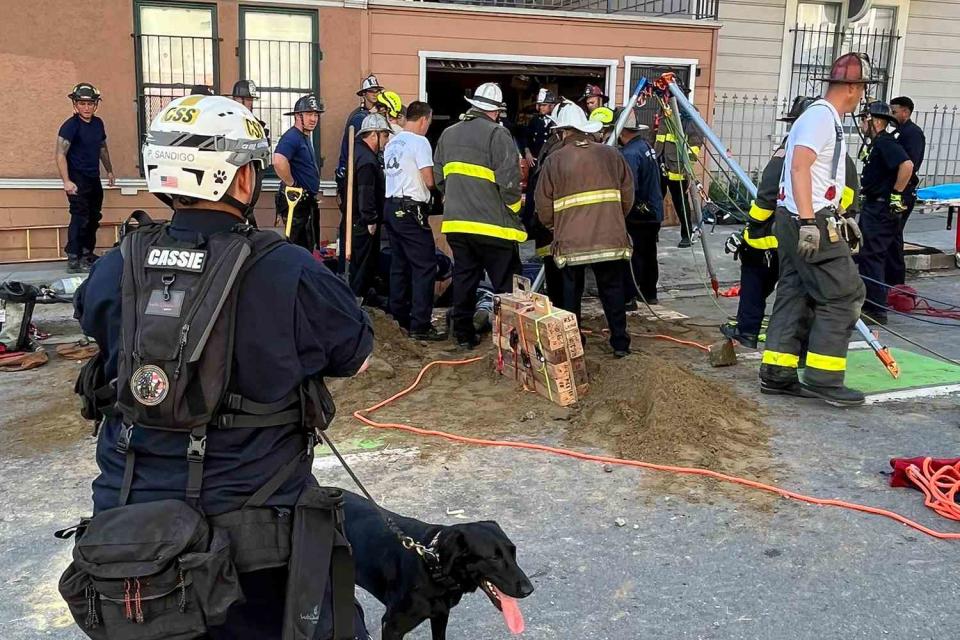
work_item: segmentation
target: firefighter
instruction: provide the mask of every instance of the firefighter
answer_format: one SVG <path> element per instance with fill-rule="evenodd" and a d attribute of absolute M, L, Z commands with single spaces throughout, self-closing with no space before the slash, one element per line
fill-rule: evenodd
<path fill-rule="evenodd" d="M 598 85 L 591 84 L 587 84 L 578 104 L 583 105 L 583 109 L 588 116 L 595 110 L 605 105 L 608 99 L 608 97 Z"/>
<path fill-rule="evenodd" d="M 320 228 L 318 197 L 320 186 L 319 169 L 313 146 L 312 133 L 318 124 L 322 107 L 316 97 L 308 94 L 298 99 L 292 111 L 283 115 L 294 115 L 294 125 L 281 136 L 273 155 L 273 168 L 282 183 L 276 197 L 277 216 L 286 219 L 288 208 L 287 199 L 284 193 L 288 186 L 303 189 L 302 195 L 294 208 L 290 241 L 312 251 L 319 246 Z"/>
<path fill-rule="evenodd" d="M 861 185 L 863 200 L 860 222 L 863 238 L 863 245 L 857 258 L 860 274 L 870 279 L 865 280 L 866 292 L 865 316 L 868 322 L 886 323 L 887 287 L 881 284 L 884 280 L 884 267 L 891 253 L 896 252 L 896 244 L 901 230 L 900 217 L 908 211 L 909 199 L 905 192 L 914 174 L 914 166 L 907 153 L 887 129 L 889 125 L 897 123 L 887 103 L 876 101 L 868 104 L 865 110 L 859 114 L 861 131 L 871 143 L 861 176 Z"/>
<path fill-rule="evenodd" d="M 236 82 L 233 87 L 231 92 L 228 97 L 239 103 L 252 112 L 253 108 L 254 102 L 259 99 L 257 87 L 254 81 L 242 79 Z"/>
<path fill-rule="evenodd" d="M 368 304 L 379 306 L 379 301 L 373 291 L 378 271 L 381 236 L 381 226 L 385 200 L 385 177 L 380 155 L 393 131 L 383 114 L 371 113 L 363 121 L 356 135 L 354 165 L 354 189 L 352 223 L 352 245 L 349 280 L 351 290 Z M 340 220 L 340 238 L 346 240 L 346 214 Z M 345 251 L 340 252 L 341 271 L 345 265 Z"/>
<path fill-rule="evenodd" d="M 655 138 L 655 147 L 662 170 L 661 191 L 663 197 L 669 191 L 672 203 L 680 222 L 681 239 L 678 244 L 679 248 L 691 247 L 691 210 L 688 195 L 688 183 L 685 167 L 679 156 L 676 134 L 670 131 L 658 132 Z M 703 141 L 702 135 L 686 113 L 681 112 L 681 125 L 689 152 L 689 162 L 696 163 Z M 668 127 L 664 120 L 670 116 L 664 114 L 661 123 L 661 127 Z"/>
<path fill-rule="evenodd" d="M 640 108 L 635 106 L 631 108 L 619 137 L 622 153 L 632 172 L 635 191 L 633 206 L 626 218 L 627 231 L 632 241 L 633 251 L 631 259 L 624 270 L 624 289 L 626 293 L 626 309 L 630 311 L 638 309 L 637 296 L 648 304 L 658 304 L 657 287 L 659 275 L 657 256 L 658 235 L 663 219 L 663 198 L 660 188 L 660 171 L 654 150 L 640 133 L 650 127 L 640 123 Z M 621 111 L 616 115 L 619 119 Z"/>
<path fill-rule="evenodd" d="M 99 260 L 75 296 L 76 315 L 85 334 L 96 339 L 103 357 L 88 362 L 99 374 L 81 376 L 80 389 L 86 402 L 111 408 L 100 424 L 95 458 L 101 473 L 93 482 L 93 516 L 86 533 L 110 537 L 123 552 L 99 556 L 114 572 L 120 598 L 93 602 L 82 583 L 71 593 L 68 568 L 60 587 L 65 598 L 91 603 L 87 616 L 77 620 L 92 637 L 172 637 L 280 640 L 288 596 L 298 603 L 287 612 L 301 630 L 294 635 L 329 639 L 331 607 L 319 597 L 303 599 L 328 581 L 300 580 L 304 572 L 329 570 L 332 528 L 302 518 L 319 488 L 312 474 L 315 429 L 332 419 L 332 401 L 321 400 L 322 376 L 349 377 L 363 370 L 373 347 L 373 326 L 344 283 L 309 254 L 271 232 L 255 230 L 244 224 L 253 209 L 270 156 L 269 145 L 249 111 L 224 97 L 189 96 L 172 101 L 151 123 L 142 151 L 148 189 L 174 209 L 171 222 L 153 224 L 140 216 L 140 225 Z M 212 535 L 191 539 L 189 547 L 177 546 L 187 523 L 208 520 Z M 121 578 L 148 564 L 170 583 Z M 174 555 L 157 553 L 161 538 Z M 358 617 L 355 637 L 368 638 Z M 354 585 L 343 583 L 349 604 Z M 122 382 L 95 387 L 97 379 L 116 381 Z M 291 556 L 301 560 L 288 571 Z M 302 525 L 309 536 L 294 533 Z"/>
<path fill-rule="evenodd" d="M 594 135 L 594 140 L 600 143 L 604 143 L 609 136 L 614 126 L 614 111 L 607 106 L 602 106 L 593 110 L 589 116 L 589 120 L 601 123 L 601 130 Z"/>
<path fill-rule="evenodd" d="M 919 174 L 924 159 L 926 142 L 924 132 L 911 118 L 914 108 L 914 103 L 909 97 L 901 96 L 890 101 L 892 115 L 897 119 L 897 127 L 894 135 L 913 163 L 913 174 L 903 197 L 907 210 L 899 216 L 899 226 L 897 238 L 887 260 L 885 270 L 887 282 L 892 285 L 904 284 L 906 272 L 903 251 L 903 231 L 916 203 L 917 196 L 916 191 L 920 181 Z"/>
<path fill-rule="evenodd" d="M 339 158 L 335 176 L 339 204 L 341 212 L 345 212 L 345 190 L 346 170 L 348 159 L 348 146 L 349 128 L 353 125 L 355 133 L 361 128 L 363 120 L 367 115 L 376 109 L 378 96 L 384 89 L 375 76 L 371 74 L 364 79 L 356 95 L 361 98 L 361 104 L 348 115 L 343 132 Z"/>
<path fill-rule="evenodd" d="M 869 58 L 865 54 L 851 53 L 839 57 L 831 67 L 825 99 L 817 100 L 797 119 L 788 135 L 774 225 L 780 263 L 780 276 L 760 372 L 760 393 L 815 397 L 838 407 L 864 404 L 864 393 L 845 386 L 846 354 L 851 333 L 859 317 L 865 291 L 851 256 L 851 248 L 846 239 L 860 235 L 854 220 L 837 216 L 844 183 L 846 145 L 841 114 L 852 112 L 862 100 L 866 85 L 871 83 Z M 803 343 L 806 347 L 805 372 L 801 383 L 797 373 Z"/>
<path fill-rule="evenodd" d="M 385 91 L 380 92 L 377 98 L 377 104 L 379 111 L 387 120 L 389 124 L 393 135 L 401 133 L 404 129 L 405 111 L 402 100 L 398 94 L 392 91 Z"/>
<path fill-rule="evenodd" d="M 615 148 L 595 142 L 592 136 L 600 131 L 601 123 L 589 120 L 578 106 L 572 105 L 559 112 L 557 126 L 563 136 L 560 145 L 544 162 L 536 189 L 537 216 L 546 228 L 553 231 L 552 255 L 564 278 L 564 307 L 580 319 L 586 267 L 590 266 L 596 280 L 599 295 L 610 332 L 610 344 L 617 359 L 630 355 L 630 336 L 627 332 L 623 264 L 631 258 L 631 244 L 624 220 L 634 205 L 634 187 L 631 169 L 625 159 Z"/>
<path fill-rule="evenodd" d="M 434 158 L 434 174 L 436 186 L 444 195 L 443 231 L 454 255 L 452 331 L 460 349 L 471 350 L 480 343 L 473 322 L 477 289 L 485 270 L 495 293 L 511 292 L 513 276 L 521 271 L 518 243 L 526 240 L 527 236 L 519 216 L 521 204 L 519 153 L 510 131 L 496 123 L 503 104 L 502 91 L 496 83 L 484 83 L 466 100 L 471 106 L 458 123 L 445 129 L 438 142 Z"/>
<path fill-rule="evenodd" d="M 554 111 L 560 102 L 555 93 L 545 88 L 541 88 L 538 93 L 536 101 L 537 114 L 531 120 L 527 126 L 525 135 L 524 156 L 531 170 L 536 166 L 539 155 L 549 135 L 551 127 L 549 117 Z"/>
<path fill-rule="evenodd" d="M 101 100 L 101 92 L 90 83 L 78 83 L 67 97 L 72 100 L 74 114 L 61 125 L 58 133 L 55 160 L 69 203 L 70 221 L 65 249 L 68 259 L 67 272 L 75 273 L 88 271 L 97 257 L 95 253 L 97 232 L 102 215 L 103 190 L 100 178 L 100 164 L 106 169 L 108 185 L 112 187 L 115 183 L 103 120 L 95 115 Z"/>

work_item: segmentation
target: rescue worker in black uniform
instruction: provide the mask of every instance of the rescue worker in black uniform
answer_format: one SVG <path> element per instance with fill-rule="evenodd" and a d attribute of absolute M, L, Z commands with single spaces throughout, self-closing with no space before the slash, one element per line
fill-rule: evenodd
<path fill-rule="evenodd" d="M 323 108 L 316 96 L 307 94 L 298 99 L 293 110 L 283 115 L 294 115 L 294 125 L 283 134 L 279 140 L 273 155 L 273 167 L 282 184 L 278 190 L 275 201 L 278 217 L 286 221 L 288 211 L 287 186 L 303 190 L 294 208 L 290 236 L 291 241 L 311 252 L 320 245 L 320 217 L 318 201 L 320 177 L 312 136 L 314 130 L 318 125 Z"/>
<path fill-rule="evenodd" d="M 252 112 L 255 102 L 259 100 L 258 89 L 255 83 L 251 80 L 242 79 L 237 81 L 234 85 L 230 95 L 228 97 L 239 103 Z M 270 132 L 266 122 L 259 118 L 256 119 L 264 129 L 268 142 L 270 139 Z"/>
<path fill-rule="evenodd" d="M 760 393 L 819 398 L 834 406 L 862 405 L 865 401 L 864 393 L 844 386 L 849 338 L 858 320 L 865 290 L 851 256 L 852 246 L 857 244 L 860 233 L 854 220 L 838 216 L 846 167 L 846 145 L 841 114 L 849 113 L 858 106 L 871 79 L 869 57 L 859 52 L 842 55 L 831 66 L 825 98 L 812 103 L 794 123 L 788 136 L 774 225 L 780 262 L 780 276 L 760 371 Z M 800 358 L 805 350 L 805 368 L 802 382 L 798 376 Z"/>
<path fill-rule="evenodd" d="M 537 164 L 542 149 L 550 133 L 551 126 L 549 117 L 553 113 L 560 101 L 555 93 L 545 88 L 541 88 L 538 93 L 536 103 L 537 113 L 528 124 L 526 129 L 524 155 L 531 172 Z"/>
<path fill-rule="evenodd" d="M 348 377 L 363 371 L 373 347 L 372 324 L 344 283 L 308 253 L 272 232 L 255 230 L 243 222 L 256 201 L 271 151 L 262 132 L 248 125 L 254 115 L 225 98 L 189 96 L 172 101 L 151 124 L 142 153 L 149 189 L 174 209 L 171 222 L 160 224 L 138 216 L 140 224 L 98 262 L 75 297 L 76 315 L 85 334 L 96 338 L 101 356 L 88 362 L 79 381 L 86 409 L 102 409 L 96 453 L 100 474 L 93 482 L 93 518 L 76 532 L 85 562 L 70 565 L 59 586 L 81 628 L 98 637 L 171 637 L 266 640 L 290 637 L 368 639 L 360 611 L 352 607 L 353 580 L 347 586 L 347 621 L 355 616 L 355 634 L 342 628 L 332 637 L 329 592 L 342 596 L 342 582 L 326 580 L 329 565 L 337 576 L 344 556 L 330 555 L 328 529 L 314 527 L 319 485 L 311 473 L 316 432 L 332 415 L 332 401 L 322 384 L 323 376 Z M 328 596 L 304 602 L 307 587 L 322 589 L 325 581 Z M 310 570 L 321 583 L 298 581 Z M 285 624 L 295 624 L 297 633 L 288 637 Z M 96 552 L 97 544 L 114 550 L 106 554 Z M 187 524 L 190 537 L 177 544 Z M 287 568 L 292 553 L 301 560 Z M 188 145 L 173 145 L 189 135 Z M 180 122 L 164 116 L 180 113 Z M 91 585 L 89 575 L 102 577 Z"/>
<path fill-rule="evenodd" d="M 341 213 L 345 212 L 345 195 L 346 173 L 348 161 L 348 150 L 349 130 L 352 125 L 355 134 L 361 128 L 364 118 L 371 113 L 375 113 L 378 108 L 378 97 L 384 89 L 375 76 L 370 74 L 361 83 L 361 87 L 355 94 L 361 98 L 361 103 L 348 116 L 345 123 L 342 138 L 339 158 L 335 175 L 335 180 L 337 187 L 338 201 Z"/>
<path fill-rule="evenodd" d="M 857 258 L 860 275 L 865 276 L 866 296 L 864 312 L 866 321 L 886 324 L 887 289 L 884 285 L 885 267 L 890 253 L 895 251 L 901 229 L 900 218 L 908 209 L 904 194 L 914 174 L 914 165 L 903 148 L 887 130 L 888 126 L 896 122 L 887 103 L 876 101 L 868 104 L 865 110 L 859 114 L 861 131 L 871 143 L 861 176 L 861 184 L 863 201 L 859 224 L 863 235 L 863 245 Z"/>
<path fill-rule="evenodd" d="M 385 117 L 379 114 L 369 114 L 363 121 L 356 135 L 354 165 L 354 189 L 352 223 L 352 245 L 349 278 L 349 284 L 355 295 L 364 299 L 365 304 L 381 306 L 374 289 L 378 268 L 382 218 L 385 201 L 385 178 L 380 155 L 393 131 Z M 340 236 L 342 244 L 346 238 L 346 214 L 340 220 Z M 345 270 L 345 251 L 340 251 L 341 270 Z"/>
<path fill-rule="evenodd" d="M 906 272 L 903 251 L 903 230 L 915 206 L 917 198 L 917 190 L 920 181 L 919 174 L 924 159 L 926 142 L 924 132 L 911 118 L 914 108 L 914 103 L 908 96 L 895 97 L 890 103 L 892 115 L 897 119 L 897 128 L 893 135 L 904 149 L 913 164 L 913 174 L 904 194 L 903 199 L 907 209 L 899 218 L 898 236 L 888 257 L 885 269 L 887 283 L 891 285 L 904 284 Z"/>
<path fill-rule="evenodd" d="M 624 271 L 624 290 L 626 294 L 628 311 L 636 310 L 638 296 L 648 304 L 658 304 L 657 289 L 659 270 L 657 256 L 657 245 L 659 232 L 663 219 L 663 198 L 660 188 L 660 170 L 655 151 L 639 132 L 649 128 L 640 122 L 639 107 L 633 107 L 627 117 L 620 136 L 621 152 L 632 170 L 635 192 L 633 207 L 625 219 L 627 231 L 633 244 L 633 254 Z M 615 114 L 614 123 L 620 119 L 622 108 Z"/>
<path fill-rule="evenodd" d="M 562 140 L 561 130 L 556 129 L 555 119 L 564 107 L 574 103 L 564 100 L 556 105 L 550 116 L 545 118 L 548 128 L 548 135 L 528 176 L 523 207 L 521 214 L 521 220 L 530 237 L 535 243 L 536 255 L 541 258 L 544 271 L 544 282 L 547 294 L 555 308 L 565 308 L 563 295 L 564 285 L 563 275 L 551 256 L 551 246 L 554 234 L 541 223 L 536 213 L 536 187 L 544 161 L 560 144 Z"/>
<path fill-rule="evenodd" d="M 106 169 L 108 186 L 114 186 L 115 181 L 108 149 L 103 121 L 95 115 L 101 99 L 100 91 L 90 83 L 81 83 L 76 85 L 68 96 L 72 101 L 74 114 L 61 125 L 58 134 L 55 159 L 69 204 L 70 219 L 67 242 L 65 249 L 68 259 L 67 272 L 72 273 L 87 271 L 95 260 L 96 236 L 102 216 L 103 190 L 100 180 L 100 163 Z"/>

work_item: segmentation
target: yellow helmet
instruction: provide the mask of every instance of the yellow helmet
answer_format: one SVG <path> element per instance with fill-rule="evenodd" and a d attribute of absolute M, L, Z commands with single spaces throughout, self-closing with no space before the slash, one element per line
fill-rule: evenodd
<path fill-rule="evenodd" d="M 388 115 L 392 118 L 397 118 L 403 113 L 403 106 L 401 98 L 398 94 L 392 91 L 383 91 L 378 95 L 377 102 L 385 107 Z"/>
<path fill-rule="evenodd" d="M 595 109 L 589 116 L 589 120 L 599 122 L 606 126 L 612 124 L 614 119 L 614 112 L 608 107 L 601 106 Z"/>

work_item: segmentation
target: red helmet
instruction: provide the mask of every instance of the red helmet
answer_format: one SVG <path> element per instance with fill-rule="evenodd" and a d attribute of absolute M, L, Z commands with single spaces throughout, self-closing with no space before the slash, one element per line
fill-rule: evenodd
<path fill-rule="evenodd" d="M 608 100 L 608 97 L 599 86 L 591 84 L 587 84 L 585 88 L 583 95 L 581 97 L 581 101 L 587 98 L 592 97 L 599 97 L 604 101 Z"/>
<path fill-rule="evenodd" d="M 841 56 L 834 61 L 830 71 L 829 77 L 822 77 L 816 79 L 832 83 L 857 84 L 874 84 L 879 81 L 870 78 L 872 69 L 872 65 L 868 55 L 864 53 L 849 53 Z"/>

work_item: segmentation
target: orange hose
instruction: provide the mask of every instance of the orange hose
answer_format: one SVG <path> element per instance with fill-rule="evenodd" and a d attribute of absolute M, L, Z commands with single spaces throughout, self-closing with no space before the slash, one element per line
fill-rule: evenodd
<path fill-rule="evenodd" d="M 436 366 L 455 366 L 472 364 L 485 358 L 475 357 L 463 360 L 447 361 L 433 361 L 424 366 L 412 384 L 389 398 L 365 409 L 354 411 L 353 416 L 363 423 L 374 428 L 398 430 L 423 436 L 438 437 L 464 444 L 538 451 L 585 461 L 681 474 L 702 476 L 776 494 L 786 498 L 821 506 L 832 506 L 889 518 L 934 538 L 948 540 L 960 540 L 960 532 L 944 532 L 931 529 L 890 510 L 835 499 L 817 498 L 771 485 L 706 469 L 674 466 L 596 455 L 538 444 L 518 441 L 491 440 L 464 436 L 397 423 L 383 423 L 372 420 L 365 415 L 377 411 L 413 391 L 420 383 L 427 371 Z M 955 496 L 959 484 L 945 495 Z M 941 487 L 943 473 L 937 476 L 937 487 Z"/>
<path fill-rule="evenodd" d="M 925 495 L 925 505 L 944 517 L 953 520 L 960 521 L 960 507 L 957 503 L 956 499 L 960 486 L 960 463 L 953 465 L 945 465 L 936 471 L 932 471 L 932 459 L 928 457 L 923 460 L 922 470 L 914 465 L 910 465 L 906 471 L 907 475 Z"/>
<path fill-rule="evenodd" d="M 631 336 L 641 338 L 660 339 L 691 347 L 697 348 L 705 352 L 709 352 L 710 350 L 708 346 L 692 341 L 678 339 L 667 335 L 657 334 L 644 334 L 630 333 Z"/>

